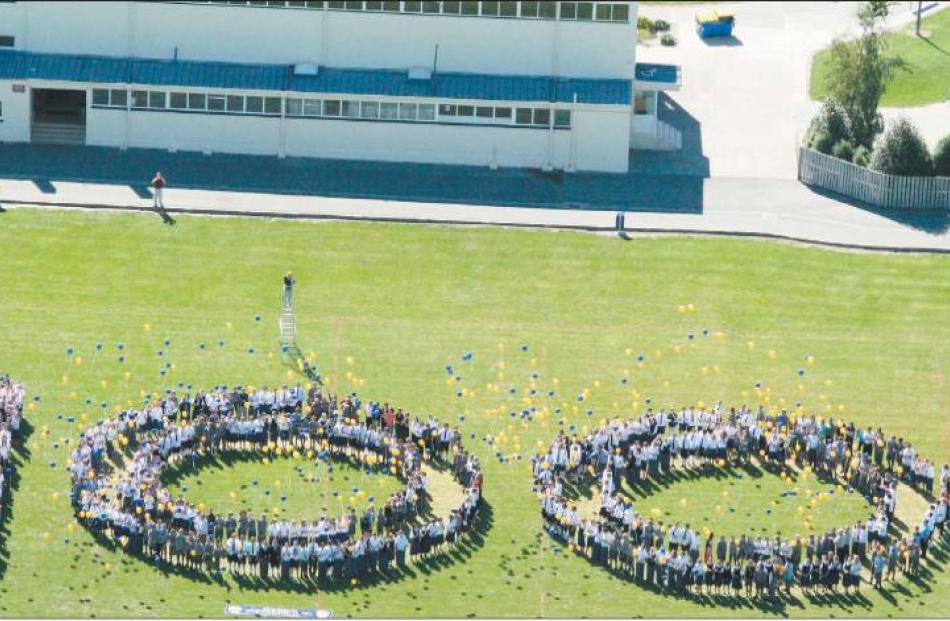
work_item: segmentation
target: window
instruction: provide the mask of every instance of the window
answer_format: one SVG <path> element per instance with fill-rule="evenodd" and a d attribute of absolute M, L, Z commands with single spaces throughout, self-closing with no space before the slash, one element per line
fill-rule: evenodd
<path fill-rule="evenodd" d="M 409 13 L 417 13 L 421 12 L 422 8 L 421 9 L 422 2 L 418 0 L 407 0 L 403 2 L 403 11 Z"/>
<path fill-rule="evenodd" d="M 564 109 L 556 109 L 554 115 L 554 126 L 558 128 L 569 128 L 571 124 L 571 111 Z"/>
<path fill-rule="evenodd" d="M 577 5 L 576 15 L 576 19 L 581 20 L 591 20 L 593 16 L 593 2 L 578 2 Z"/>
<path fill-rule="evenodd" d="M 641 115 L 649 114 L 648 103 L 648 95 L 644 92 L 636 92 L 634 99 L 634 114 Z"/>
<path fill-rule="evenodd" d="M 106 89 L 93 89 L 92 105 L 97 106 L 109 106 L 109 91 Z"/>
<path fill-rule="evenodd" d="M 422 2 L 422 12 L 429 14 L 436 14 L 440 13 L 440 2 L 432 0 L 427 0 Z"/>
<path fill-rule="evenodd" d="M 363 10 L 363 1 L 345 1 L 345 9 L 350 10 Z"/>
<path fill-rule="evenodd" d="M 597 4 L 596 11 L 596 20 L 601 21 L 611 21 L 611 4 L 602 2 Z"/>
<path fill-rule="evenodd" d="M 534 109 L 533 114 L 533 125 L 550 126 L 550 110 L 546 109 Z"/>
<path fill-rule="evenodd" d="M 468 105 L 459 105 L 457 108 L 457 116 L 462 117 L 473 117 L 475 110 L 474 106 Z"/>
<path fill-rule="evenodd" d="M 399 120 L 416 120 L 417 116 L 417 104 L 413 104 L 401 103 L 399 106 Z"/>
<path fill-rule="evenodd" d="M 228 112 L 237 113 L 244 113 L 244 100 L 243 96 L 229 95 L 226 102 Z"/>
<path fill-rule="evenodd" d="M 516 17 L 518 12 L 518 2 L 512 1 L 500 1 L 499 4 L 499 14 L 503 17 Z"/>
<path fill-rule="evenodd" d="M 397 103 L 380 103 L 380 118 L 386 120 L 395 120 L 397 117 Z"/>
<path fill-rule="evenodd" d="M 625 4 L 617 4 L 613 6 L 612 21 L 621 22 L 629 22 L 629 5 Z"/>
<path fill-rule="evenodd" d="M 511 119 L 512 111 L 511 107 L 496 107 L 495 110 L 495 119 Z"/>
<path fill-rule="evenodd" d="M 556 17 L 557 6 L 555 2 L 547 1 L 543 1 L 539 3 L 539 17 L 546 19 L 555 19 Z"/>
<path fill-rule="evenodd" d="M 418 119 L 421 121 L 435 121 L 435 104 L 419 104 L 419 110 Z"/>
<path fill-rule="evenodd" d="M 308 8 L 321 9 L 324 7 L 324 1 L 320 0 L 309 0 L 305 3 Z"/>
<path fill-rule="evenodd" d="M 321 100 L 315 99 L 307 99 L 303 101 L 303 110 L 302 115 L 310 117 L 321 116 Z"/>
<path fill-rule="evenodd" d="M 379 118 L 379 102 L 362 102 L 361 107 L 361 118 L 370 119 L 375 119 Z"/>
<path fill-rule="evenodd" d="M 560 15 L 561 19 L 566 20 L 572 20 L 576 18 L 576 2 L 560 2 Z"/>
<path fill-rule="evenodd" d="M 110 104 L 113 106 L 125 108 L 127 105 L 128 98 L 128 94 L 126 90 L 122 89 L 112 89 L 110 92 Z"/>
<path fill-rule="evenodd" d="M 340 9 L 344 8 L 345 3 L 341 0 L 329 0 L 327 4 L 328 8 L 333 9 Z"/>
<path fill-rule="evenodd" d="M 441 104 L 439 107 L 439 116 L 456 116 L 456 106 L 449 104 Z"/>
<path fill-rule="evenodd" d="M 461 5 L 460 1 L 454 0 L 456 1 L 444 1 L 442 4 L 442 10 L 443 14 L 450 14 L 457 15 L 460 13 Z"/>
<path fill-rule="evenodd" d="M 162 109 L 166 108 L 166 93 L 159 91 L 150 91 L 149 94 L 149 107 L 156 109 Z"/>
<path fill-rule="evenodd" d="M 8 35 L 0 35 L 0 47 L 15 47 L 15 37 Z"/>
<path fill-rule="evenodd" d="M 216 111 L 221 112 L 225 111 L 226 106 L 225 99 L 225 95 L 208 95 L 207 102 L 209 111 Z"/>
<path fill-rule="evenodd" d="M 392 0 L 388 1 L 384 0 L 383 3 L 383 10 L 389 12 L 399 12 L 399 0 Z"/>
<path fill-rule="evenodd" d="M 360 111 L 360 102 L 353 100 L 347 100 L 343 101 L 342 110 L 342 116 L 349 118 L 358 118 Z"/>
<path fill-rule="evenodd" d="M 323 102 L 323 112 L 324 116 L 329 116 L 336 117 L 340 115 L 341 109 L 341 102 L 338 100 L 327 100 Z"/>
<path fill-rule="evenodd" d="M 480 106 L 476 108 L 476 116 L 480 118 L 492 119 L 494 110 L 492 107 L 486 107 Z"/>
<path fill-rule="evenodd" d="M 382 11 L 382 1 L 380 0 L 373 1 L 367 0 L 365 4 L 366 11 Z"/>
<path fill-rule="evenodd" d="M 303 100 L 294 98 L 288 98 L 286 101 L 286 116 L 301 116 L 303 113 Z"/>
<path fill-rule="evenodd" d="M 132 91 L 132 108 L 146 108 L 148 104 L 148 95 L 146 91 Z"/>
<path fill-rule="evenodd" d="M 246 112 L 249 113 L 258 113 L 258 114 L 263 112 L 263 97 L 259 96 L 247 96 L 246 99 Z"/>
<path fill-rule="evenodd" d="M 481 14 L 484 16 L 497 16 L 499 12 L 499 1 L 486 1 L 481 2 Z"/>
<path fill-rule="evenodd" d="M 194 110 L 202 110 L 206 109 L 206 97 L 204 94 L 190 93 L 188 96 L 188 108 Z"/>
<path fill-rule="evenodd" d="M 517 108 L 516 113 L 515 120 L 517 125 L 530 125 L 532 121 L 532 110 L 529 108 Z"/>
<path fill-rule="evenodd" d="M 539 1 L 526 1 L 521 2 L 521 16 L 528 18 L 534 18 L 538 17 L 539 13 Z"/>
<path fill-rule="evenodd" d="M 461 1 L 461 15 L 478 15 L 479 6 L 477 1 Z"/>
<path fill-rule="evenodd" d="M 180 92 L 171 92 L 169 98 L 169 107 L 172 109 L 187 109 L 187 94 Z"/>
<path fill-rule="evenodd" d="M 264 113 L 270 115 L 280 115 L 282 107 L 282 101 L 280 97 L 266 97 L 264 101 Z"/>
<path fill-rule="evenodd" d="M 306 3 L 302 0 L 288 0 L 287 6 L 293 8 L 302 8 L 306 6 Z"/>

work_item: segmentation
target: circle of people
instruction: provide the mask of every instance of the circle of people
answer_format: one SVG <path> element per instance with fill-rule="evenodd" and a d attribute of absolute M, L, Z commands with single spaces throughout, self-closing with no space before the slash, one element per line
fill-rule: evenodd
<path fill-rule="evenodd" d="M 4 503 L 9 501 L 10 489 L 13 473 L 13 456 L 14 444 L 18 439 L 23 416 L 25 389 L 21 383 L 13 380 L 7 374 L 0 374 L 0 515 L 5 514 Z"/>
<path fill-rule="evenodd" d="M 68 465 L 73 481 L 71 498 L 79 520 L 97 536 L 122 544 L 132 554 L 192 571 L 258 574 L 264 580 L 352 581 L 397 567 L 401 571 L 410 563 L 452 546 L 470 530 L 481 502 L 482 474 L 479 461 L 462 447 L 460 431 L 430 418 L 424 422 L 386 404 L 371 402 L 364 406 L 355 394 L 339 399 L 313 385 L 306 394 L 300 386 L 274 390 L 217 387 L 214 391 L 179 396 L 171 391 L 146 403 L 144 408 L 127 410 L 84 431 Z M 359 517 L 352 506 L 340 516 L 321 515 L 319 519 L 291 521 L 263 514 L 256 518 L 245 511 L 223 515 L 173 496 L 161 480 L 170 470 L 222 451 L 259 451 L 267 455 L 352 462 L 360 467 L 396 476 L 406 484 L 378 510 L 371 504 Z M 432 517 L 423 460 L 450 471 L 464 490 L 462 503 L 446 518 Z"/>
<path fill-rule="evenodd" d="M 713 409 L 650 410 L 638 419 L 616 420 L 600 426 L 584 437 L 560 433 L 533 461 L 535 491 L 541 500 L 541 514 L 548 532 L 594 563 L 613 568 L 639 584 L 668 593 L 728 593 L 773 597 L 784 588 L 787 595 L 795 584 L 805 592 L 860 589 L 865 563 L 870 571 L 870 583 L 881 589 L 883 579 L 893 580 L 898 570 L 915 577 L 934 535 L 943 539 L 947 520 L 949 467 L 942 466 L 939 495 L 934 496 L 934 463 L 921 458 L 904 438 L 886 437 L 882 431 L 810 416 L 770 415 L 762 409 L 725 409 L 720 402 Z M 867 497 L 872 506 L 871 518 L 853 526 L 786 540 L 749 535 L 729 539 L 683 521 L 665 525 L 657 516 L 644 516 L 634 509 L 634 500 L 617 493 L 624 480 L 633 491 L 643 480 L 663 484 L 674 470 L 749 463 L 755 458 L 768 467 L 785 468 L 790 461 L 797 468 L 843 484 Z M 916 489 L 930 502 L 925 514 L 910 536 L 891 536 L 899 480 Z M 599 474 L 601 491 L 599 517 L 588 520 L 564 494 L 564 487 Z"/>

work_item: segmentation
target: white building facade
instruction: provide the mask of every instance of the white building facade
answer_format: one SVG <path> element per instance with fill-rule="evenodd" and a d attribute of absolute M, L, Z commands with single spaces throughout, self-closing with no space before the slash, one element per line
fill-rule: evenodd
<path fill-rule="evenodd" d="M 627 171 L 631 148 L 656 132 L 656 91 L 677 88 L 680 79 L 675 67 L 636 65 L 636 2 L 342 1 L 283 1 L 259 2 L 0 2 L 0 142 L 61 142 L 105 146 L 310 157 L 619 172 Z"/>

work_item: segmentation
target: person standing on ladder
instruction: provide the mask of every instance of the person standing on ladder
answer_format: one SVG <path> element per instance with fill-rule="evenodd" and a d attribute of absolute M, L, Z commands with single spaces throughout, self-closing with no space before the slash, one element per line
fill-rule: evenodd
<path fill-rule="evenodd" d="M 283 294 L 283 307 L 289 307 L 292 303 L 292 297 L 293 287 L 295 283 L 295 280 L 291 272 L 287 272 L 283 278 L 284 285 Z"/>

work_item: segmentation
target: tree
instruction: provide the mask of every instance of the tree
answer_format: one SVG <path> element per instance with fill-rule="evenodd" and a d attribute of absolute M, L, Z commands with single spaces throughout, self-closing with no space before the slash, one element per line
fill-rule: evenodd
<path fill-rule="evenodd" d="M 933 159 L 934 171 L 936 175 L 950 177 L 950 135 L 947 135 L 938 142 L 934 150 Z"/>
<path fill-rule="evenodd" d="M 826 80 L 829 94 L 842 105 L 849 119 L 853 138 L 856 143 L 869 147 L 873 144 L 874 138 L 883 128 L 883 121 L 877 110 L 880 99 L 899 62 L 886 56 L 886 44 L 879 26 L 888 16 L 890 2 L 875 1 L 862 4 L 857 15 L 863 32 L 856 40 L 834 39 L 830 51 L 830 68 Z"/>
<path fill-rule="evenodd" d="M 900 118 L 893 122 L 884 134 L 876 141 L 870 164 L 871 169 L 888 174 L 910 176 L 933 176 L 933 163 L 926 144 L 919 132 L 912 122 L 905 118 Z"/>

